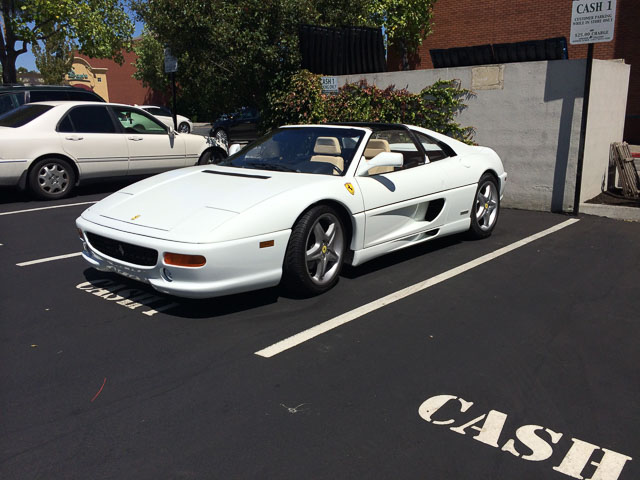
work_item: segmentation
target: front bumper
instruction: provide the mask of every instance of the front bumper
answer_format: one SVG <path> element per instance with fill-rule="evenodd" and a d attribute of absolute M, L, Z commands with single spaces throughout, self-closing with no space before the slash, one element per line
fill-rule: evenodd
<path fill-rule="evenodd" d="M 174 242 L 125 232 L 95 224 L 80 217 L 76 221 L 77 227 L 82 231 L 81 238 L 83 245 L 82 257 L 93 267 L 101 271 L 112 272 L 150 285 L 160 292 L 187 298 L 205 298 L 226 295 L 275 286 L 279 283 L 282 275 L 282 265 L 291 230 L 287 230 L 226 242 L 203 244 Z M 157 262 L 152 266 L 136 265 L 107 255 L 95 249 L 86 236 L 88 232 L 116 241 L 152 249 L 158 252 Z M 207 262 L 203 267 L 184 267 L 169 265 L 164 262 L 164 256 L 166 252 L 190 255 L 203 255 Z M 260 243 L 273 240 L 273 246 L 260 249 Z"/>

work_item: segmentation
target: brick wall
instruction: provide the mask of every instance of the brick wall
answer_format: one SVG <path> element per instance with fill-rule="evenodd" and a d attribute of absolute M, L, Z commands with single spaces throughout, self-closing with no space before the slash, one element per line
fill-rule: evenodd
<path fill-rule="evenodd" d="M 137 57 L 135 53 L 131 52 L 123 52 L 124 58 L 124 62 L 121 66 L 109 59 L 100 59 L 92 58 L 76 53 L 76 57 L 84 58 L 93 68 L 107 68 L 106 74 L 109 96 L 109 101 L 114 103 L 135 104 L 152 104 L 163 103 L 163 99 L 152 90 L 143 86 L 141 81 L 135 80 L 132 76 L 136 69 L 134 65 Z"/>
<path fill-rule="evenodd" d="M 640 145 L 640 2 L 636 0 L 617 0 L 617 13 L 614 58 L 624 58 L 626 63 L 631 64 L 631 73 L 630 77 L 624 138 L 631 143 Z"/>
<path fill-rule="evenodd" d="M 436 0 L 431 35 L 426 38 L 416 55 L 410 58 L 410 69 L 433 69 L 429 50 L 489 44 L 539 40 L 563 36 L 570 39 L 571 0 Z M 639 0 L 617 0 L 617 9 L 615 35 L 612 42 L 594 44 L 594 58 L 604 60 L 624 58 L 627 63 L 632 65 L 627 112 L 627 125 L 624 138 L 640 143 L 640 9 Z M 388 71 L 400 70 L 402 65 L 400 52 L 391 49 L 388 58 Z M 587 45 L 568 45 L 569 59 L 584 58 L 587 54 Z"/>

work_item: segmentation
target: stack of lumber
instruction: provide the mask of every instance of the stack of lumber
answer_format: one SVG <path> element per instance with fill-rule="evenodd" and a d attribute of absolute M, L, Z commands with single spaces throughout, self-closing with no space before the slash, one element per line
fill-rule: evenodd
<path fill-rule="evenodd" d="M 626 142 L 617 142 L 610 145 L 610 163 L 615 164 L 616 168 L 623 191 L 624 196 L 630 198 L 640 198 L 640 178 L 634 164 L 634 159 Z"/>

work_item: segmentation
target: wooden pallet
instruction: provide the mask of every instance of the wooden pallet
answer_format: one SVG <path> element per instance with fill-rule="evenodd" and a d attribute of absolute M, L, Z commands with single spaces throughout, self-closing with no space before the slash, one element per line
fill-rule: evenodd
<path fill-rule="evenodd" d="M 640 198 L 640 178 L 634 164 L 634 159 L 626 142 L 617 142 L 610 145 L 610 163 L 615 164 L 623 191 L 624 197 L 635 198 Z"/>

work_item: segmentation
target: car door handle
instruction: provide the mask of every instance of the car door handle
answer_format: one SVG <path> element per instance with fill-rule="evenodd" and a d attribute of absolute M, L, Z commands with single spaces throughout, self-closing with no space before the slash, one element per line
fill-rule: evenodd
<path fill-rule="evenodd" d="M 82 136 L 68 136 L 64 138 L 67 140 L 74 141 L 84 140 Z"/>
<path fill-rule="evenodd" d="M 139 136 L 129 136 L 128 139 L 134 141 L 139 141 L 143 140 L 143 137 Z"/>

